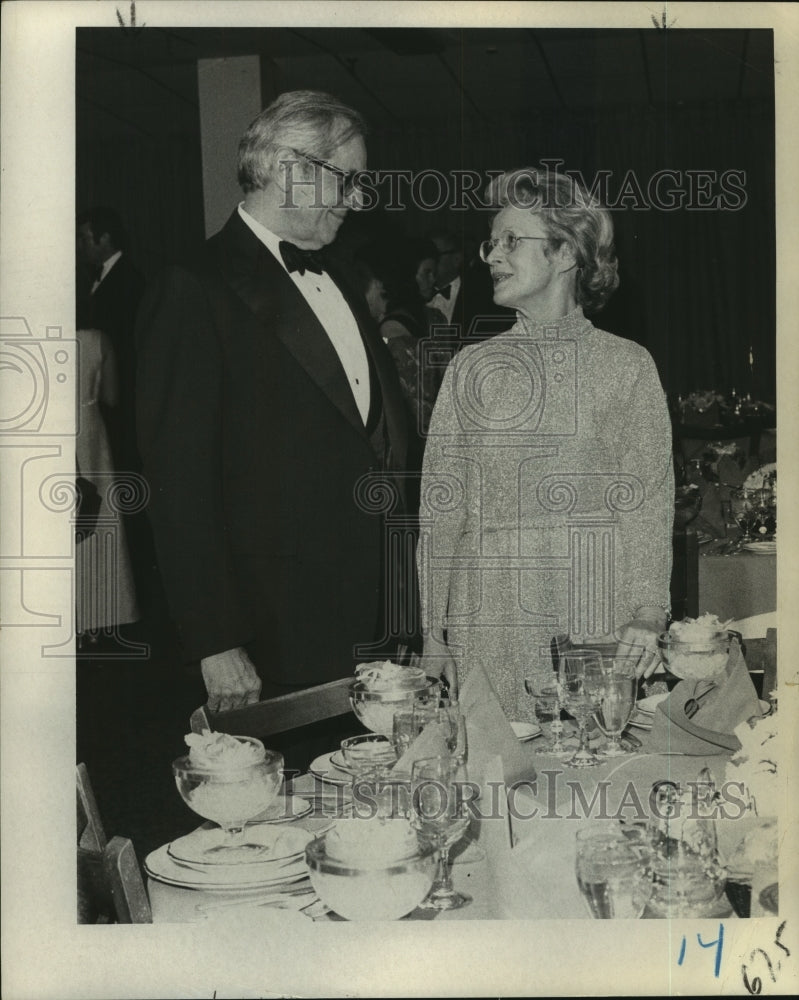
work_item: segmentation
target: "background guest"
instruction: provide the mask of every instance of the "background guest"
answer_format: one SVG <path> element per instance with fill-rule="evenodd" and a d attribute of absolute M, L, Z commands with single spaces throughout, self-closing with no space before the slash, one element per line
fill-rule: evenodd
<path fill-rule="evenodd" d="M 430 238 L 437 250 L 436 288 L 430 304 L 441 312 L 449 323 L 456 327 L 452 346 L 457 351 L 466 343 L 474 343 L 510 328 L 516 318 L 514 312 L 495 302 L 489 273 L 480 260 L 477 251 L 478 240 L 473 240 L 464 235 L 459 239 L 452 231 L 441 229 L 431 233 Z"/>
<path fill-rule="evenodd" d="M 119 379 L 119 404 L 108 423 L 118 470 L 138 471 L 141 465 L 136 445 L 135 416 L 135 383 L 136 359 L 134 330 L 136 314 L 144 287 L 144 279 L 127 252 L 127 235 L 119 215 L 109 207 L 93 207 L 81 213 L 77 220 L 77 244 L 84 274 L 88 270 L 91 282 L 85 290 L 85 315 L 88 326 L 102 330 L 110 342 L 116 359 Z"/>
<path fill-rule="evenodd" d="M 77 543 L 75 563 L 76 605 L 76 629 L 80 641 L 96 641 L 99 630 L 116 631 L 117 626 L 137 621 L 139 617 L 134 582 L 122 516 L 117 515 L 114 523 L 108 503 L 108 493 L 114 482 L 114 463 L 100 403 L 111 411 L 118 403 L 118 384 L 116 364 L 110 340 L 101 330 L 77 328 L 79 399 L 76 456 L 79 475 L 94 485 L 100 497 L 98 517 L 101 526 L 105 521 L 106 532 L 101 527 Z M 111 537 L 105 537 L 110 529 Z"/>
<path fill-rule="evenodd" d="M 618 285 L 611 216 L 568 177 L 526 170 L 504 175 L 493 182 L 492 197 L 500 209 L 480 250 L 493 278 L 495 303 L 517 311 L 513 329 L 461 351 L 449 366 L 435 406 L 424 459 L 421 523 L 430 533 L 429 548 L 420 551 L 420 574 L 425 567 L 424 552 L 432 554 L 432 571 L 420 581 L 428 670 L 460 668 L 462 678 L 476 661 L 488 669 L 509 718 L 531 717 L 523 685 L 526 673 L 552 670 L 549 647 L 555 635 L 569 632 L 575 642 L 618 638 L 636 656 L 638 675 L 651 673 L 659 660 L 656 641 L 668 615 L 674 492 L 669 414 L 655 365 L 645 348 L 595 328 L 583 311 L 599 311 Z"/>

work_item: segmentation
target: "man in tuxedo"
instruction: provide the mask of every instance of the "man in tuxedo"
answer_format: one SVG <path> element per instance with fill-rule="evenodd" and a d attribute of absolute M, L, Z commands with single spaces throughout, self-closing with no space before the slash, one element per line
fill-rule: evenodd
<path fill-rule="evenodd" d="M 144 280 L 126 251 L 127 239 L 121 219 L 113 209 L 97 206 L 82 212 L 77 218 L 77 241 L 79 260 L 86 278 L 78 311 L 80 325 L 102 330 L 108 336 L 114 352 L 119 381 L 119 401 L 115 412 L 105 414 L 117 469 L 121 471 L 140 471 L 140 462 L 136 446 L 135 417 L 135 377 L 136 363 L 134 329 L 136 312 L 144 289 Z"/>
<path fill-rule="evenodd" d="M 436 293 L 428 304 L 441 311 L 449 323 L 455 327 L 453 346 L 455 352 L 468 343 L 475 343 L 510 328 L 515 320 L 515 314 L 506 308 L 495 305 L 493 301 L 493 287 L 489 270 L 474 254 L 467 252 L 465 242 L 456 238 L 454 234 L 445 229 L 431 233 L 430 238 L 438 249 Z"/>
<path fill-rule="evenodd" d="M 407 445 L 404 409 L 396 372 L 359 295 L 351 291 L 327 248 L 332 243 L 348 211 L 359 208 L 354 175 L 367 166 L 362 116 L 330 95 L 299 90 L 281 95 L 253 121 L 239 144 L 238 179 L 245 196 L 225 225 L 187 265 L 170 268 L 147 289 L 139 315 L 138 422 L 139 438 L 162 577 L 187 660 L 199 660 L 211 710 L 224 710 L 352 674 L 356 661 L 386 656 L 386 605 L 395 594 L 385 562 L 383 528 L 374 486 L 395 490 L 394 473 L 403 469 Z"/>

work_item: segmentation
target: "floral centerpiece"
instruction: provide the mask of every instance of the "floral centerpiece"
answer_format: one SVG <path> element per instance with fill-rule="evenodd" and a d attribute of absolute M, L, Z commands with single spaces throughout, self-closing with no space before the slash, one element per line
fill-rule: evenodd
<path fill-rule="evenodd" d="M 755 900 L 765 905 L 761 897 L 762 889 L 776 887 L 779 846 L 778 817 L 780 798 L 777 753 L 777 714 L 773 712 L 769 716 L 743 723 L 734 729 L 741 746 L 726 765 L 725 778 L 729 785 L 728 794 L 735 792 L 735 799 L 744 803 L 748 810 L 743 816 L 719 823 L 720 830 L 726 826 L 726 866 L 728 870 L 727 895 L 740 916 L 750 916 L 750 904 Z M 773 705 L 776 693 L 771 692 Z"/>
<path fill-rule="evenodd" d="M 735 489 L 731 495 L 732 511 L 746 538 L 761 541 L 774 540 L 777 529 L 777 509 L 776 494 L 777 472 L 776 463 L 769 463 L 753 471 L 746 479 L 740 488 Z"/>
<path fill-rule="evenodd" d="M 741 723 L 734 732 L 741 745 L 727 764 L 725 777 L 728 782 L 740 782 L 743 786 L 744 797 L 750 810 L 757 816 L 777 816 L 780 794 L 778 780 L 777 743 L 777 714 L 773 713 L 765 717 Z"/>

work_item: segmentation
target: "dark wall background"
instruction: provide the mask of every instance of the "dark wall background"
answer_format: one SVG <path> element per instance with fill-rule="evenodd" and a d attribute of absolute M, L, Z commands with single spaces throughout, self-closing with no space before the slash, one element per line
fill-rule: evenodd
<path fill-rule="evenodd" d="M 121 210 L 131 231 L 131 251 L 147 275 L 186 252 L 204 236 L 196 59 L 260 53 L 264 101 L 282 90 L 303 87 L 331 90 L 364 112 L 370 124 L 369 167 L 382 170 L 500 170 L 556 158 L 591 181 L 598 170 L 610 171 L 609 191 L 615 196 L 631 171 L 644 185 L 659 170 L 743 172 L 746 202 L 735 210 L 669 211 L 635 204 L 634 196 L 614 211 L 622 281 L 619 291 L 596 323 L 645 344 L 653 354 L 668 392 L 675 394 L 712 386 L 773 401 L 775 372 L 775 231 L 773 50 L 771 31 L 450 30 L 276 29 L 146 29 L 134 37 L 114 29 L 79 29 L 76 36 L 77 71 L 76 204 L 109 203 Z M 345 247 L 367 230 L 388 226 L 417 234 L 443 222 L 468 235 L 483 238 L 490 220 L 485 213 L 418 210 L 409 205 L 404 212 L 351 216 L 341 236 Z"/>

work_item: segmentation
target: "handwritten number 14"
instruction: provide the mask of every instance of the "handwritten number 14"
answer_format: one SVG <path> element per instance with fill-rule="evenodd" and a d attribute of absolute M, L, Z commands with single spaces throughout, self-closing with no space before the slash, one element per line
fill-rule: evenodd
<path fill-rule="evenodd" d="M 696 935 L 698 944 L 703 948 L 707 948 L 716 947 L 716 953 L 714 971 L 714 976 L 718 978 L 720 971 L 724 937 L 724 926 L 720 922 L 717 939 L 709 942 L 704 942 L 700 934 Z M 682 965 L 685 958 L 687 943 L 685 934 L 682 939 L 681 946 L 678 958 L 678 965 Z"/>

